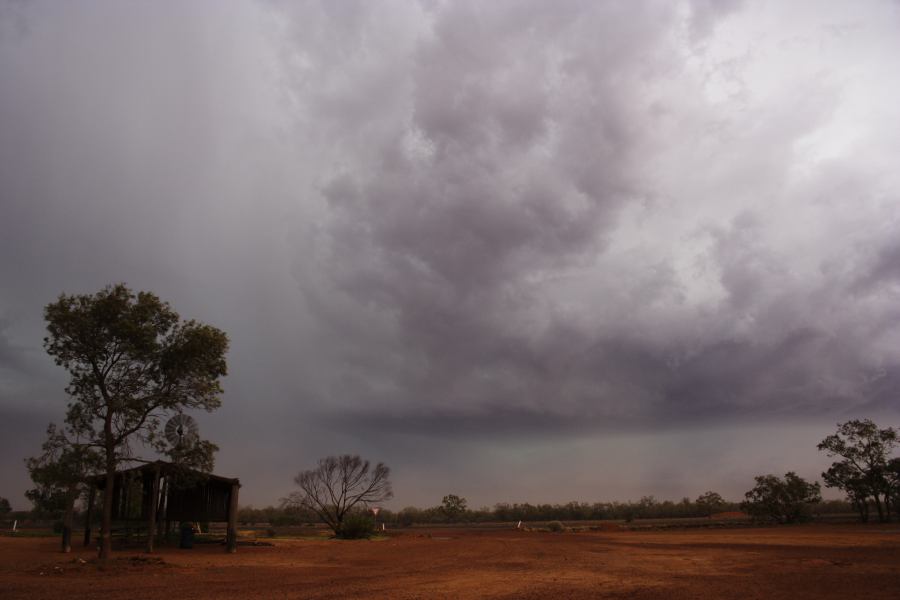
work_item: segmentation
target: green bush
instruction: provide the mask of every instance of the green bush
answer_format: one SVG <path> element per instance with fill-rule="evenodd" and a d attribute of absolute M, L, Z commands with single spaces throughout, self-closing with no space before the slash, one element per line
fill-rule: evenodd
<path fill-rule="evenodd" d="M 552 521 L 547 524 L 548 529 L 552 532 L 561 532 L 565 531 L 565 526 L 559 521 Z"/>
<path fill-rule="evenodd" d="M 810 507 L 822 500 L 818 482 L 809 483 L 792 472 L 788 472 L 783 479 L 773 475 L 755 476 L 756 486 L 745 494 L 745 500 L 741 505 L 742 509 L 756 519 L 769 519 L 781 523 L 792 523 L 810 520 Z"/>
<path fill-rule="evenodd" d="M 336 536 L 342 539 L 365 539 L 371 537 L 375 531 L 375 523 L 372 518 L 364 514 L 357 513 L 357 514 L 346 515 Z"/>

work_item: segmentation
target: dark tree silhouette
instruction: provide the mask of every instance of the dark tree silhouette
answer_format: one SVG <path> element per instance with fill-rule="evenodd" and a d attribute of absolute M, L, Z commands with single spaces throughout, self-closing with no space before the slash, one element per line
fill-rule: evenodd
<path fill-rule="evenodd" d="M 752 516 L 758 518 L 769 518 L 781 523 L 792 523 L 806 520 L 809 516 L 809 505 L 822 501 L 819 483 L 809 483 L 793 472 L 788 472 L 783 479 L 773 475 L 755 476 L 756 486 L 745 494 L 746 499 L 741 505 L 742 509 Z"/>
<path fill-rule="evenodd" d="M 856 508 L 864 522 L 868 519 L 868 503 L 870 499 L 874 502 L 880 521 L 890 521 L 892 502 L 897 492 L 898 482 L 896 463 L 892 462 L 892 455 L 900 440 L 897 430 L 890 428 L 881 429 L 870 419 L 848 421 L 839 425 L 836 433 L 827 437 L 817 446 L 820 451 L 825 451 L 829 457 L 839 457 L 844 459 L 833 463 L 823 476 L 826 486 L 842 489 Z"/>
<path fill-rule="evenodd" d="M 44 309 L 49 334 L 44 340 L 45 350 L 71 375 L 67 391 L 71 398 L 65 419 L 66 426 L 79 434 L 87 447 L 97 449 L 101 456 L 106 480 L 104 493 L 101 532 L 100 559 L 105 561 L 110 553 L 110 535 L 114 474 L 121 462 L 136 460 L 134 443 L 144 444 L 161 453 L 170 450 L 159 431 L 163 418 L 186 409 L 214 410 L 220 406 L 220 378 L 226 374 L 227 335 L 218 329 L 192 321 L 183 321 L 169 305 L 150 292 L 134 293 L 123 284 L 108 287 L 93 295 L 63 295 Z M 201 446 L 212 451 L 214 445 Z"/>
<path fill-rule="evenodd" d="M 96 473 L 103 467 L 100 453 L 81 439 L 78 433 L 70 428 L 59 428 L 54 424 L 49 424 L 47 431 L 47 438 L 43 444 L 41 454 L 25 460 L 30 476 L 36 487 L 25 493 L 38 510 L 59 508 L 63 511 L 62 552 L 71 552 L 72 523 L 75 503 L 88 476 Z"/>
<path fill-rule="evenodd" d="M 443 497 L 440 509 L 448 521 L 453 522 L 459 520 L 467 512 L 467 500 L 464 498 L 451 493 Z"/>
<path fill-rule="evenodd" d="M 712 491 L 707 491 L 699 496 L 696 501 L 696 504 L 700 510 L 702 510 L 705 516 L 709 517 L 713 514 L 720 511 L 725 506 L 725 502 L 721 495 Z"/>

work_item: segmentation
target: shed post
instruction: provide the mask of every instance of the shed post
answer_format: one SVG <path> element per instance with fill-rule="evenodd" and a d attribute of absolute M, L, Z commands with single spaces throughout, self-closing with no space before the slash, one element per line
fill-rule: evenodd
<path fill-rule="evenodd" d="M 232 485 L 231 490 L 229 503 L 227 532 L 226 541 L 226 552 L 231 553 L 236 553 L 236 530 L 238 507 L 238 497 L 240 485 L 236 480 Z"/>
<path fill-rule="evenodd" d="M 92 516 L 96 492 L 97 491 L 92 481 L 90 485 L 90 490 L 88 494 L 88 503 L 85 518 L 84 541 L 84 547 L 88 547 L 91 541 L 92 523 Z"/>
<path fill-rule="evenodd" d="M 164 540 L 168 541 L 169 528 L 168 527 L 167 507 L 168 489 L 168 475 L 166 475 L 161 477 L 161 484 L 160 501 L 157 517 L 157 529 L 158 535 Z"/>
<path fill-rule="evenodd" d="M 154 470 L 149 498 L 148 519 L 147 552 L 153 554 L 156 531 L 157 508 L 159 500 L 160 468 L 157 465 Z"/>

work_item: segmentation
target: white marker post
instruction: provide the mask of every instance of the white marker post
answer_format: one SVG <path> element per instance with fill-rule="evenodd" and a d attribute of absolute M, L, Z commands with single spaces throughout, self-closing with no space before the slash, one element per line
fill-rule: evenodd
<path fill-rule="evenodd" d="M 16 532 L 17 526 L 17 520 L 14 520 L 13 526 L 12 528 L 12 532 Z"/>
<path fill-rule="evenodd" d="M 377 530 L 377 518 L 380 511 L 380 507 L 373 507 L 370 509 L 373 514 L 375 520 L 376 528 Z M 384 530 L 384 525 L 382 522 L 382 530 Z"/>

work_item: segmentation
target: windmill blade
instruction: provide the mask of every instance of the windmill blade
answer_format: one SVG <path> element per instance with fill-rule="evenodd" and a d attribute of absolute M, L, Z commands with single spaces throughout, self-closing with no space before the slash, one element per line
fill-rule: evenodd
<path fill-rule="evenodd" d="M 181 413 L 172 417 L 165 425 L 165 434 L 167 439 L 173 446 L 180 447 L 191 445 L 199 438 L 199 430 L 195 420 L 189 415 Z"/>

